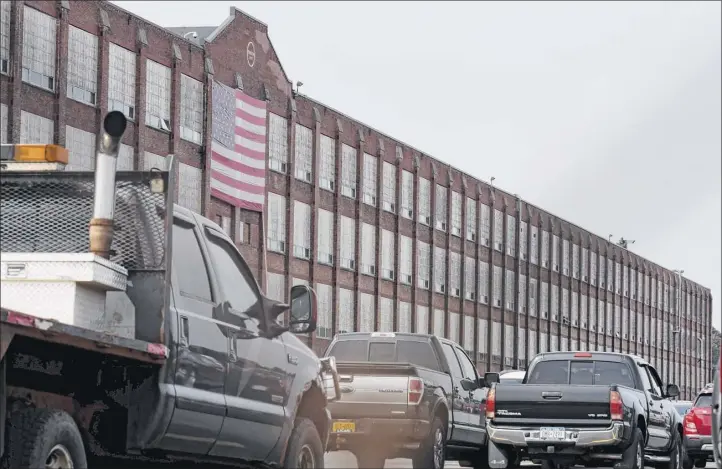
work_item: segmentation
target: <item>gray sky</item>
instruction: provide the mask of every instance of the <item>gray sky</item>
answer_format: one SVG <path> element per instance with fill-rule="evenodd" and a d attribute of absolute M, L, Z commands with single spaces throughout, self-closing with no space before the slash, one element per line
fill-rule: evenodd
<path fill-rule="evenodd" d="M 120 6 L 162 26 L 215 26 L 224 21 L 232 4 L 269 25 L 270 38 L 291 81 L 303 80 L 303 93 L 485 181 L 494 176 L 496 185 L 599 235 L 637 240 L 630 249 L 670 269 L 684 269 L 686 276 L 712 289 L 715 327 L 720 328 L 722 246 L 721 147 L 721 2 L 378 2 L 270 2 L 184 1 L 181 8 L 169 8 L 170 2 L 115 1 Z"/>

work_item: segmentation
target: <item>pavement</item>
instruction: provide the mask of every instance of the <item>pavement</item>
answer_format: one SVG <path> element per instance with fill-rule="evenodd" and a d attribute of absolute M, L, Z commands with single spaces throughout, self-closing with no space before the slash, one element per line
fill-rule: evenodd
<path fill-rule="evenodd" d="M 325 467 L 329 469 L 357 469 L 356 459 L 352 453 L 345 451 L 334 452 L 326 453 L 325 463 Z M 405 468 L 412 469 L 411 459 L 393 459 L 386 461 L 385 469 L 398 469 Z M 456 461 L 447 461 L 445 467 L 451 469 L 461 468 Z M 539 467 L 529 463 L 522 464 L 532 469 Z M 714 463 L 709 463 L 705 469 L 715 469 Z M 644 469 L 654 469 L 649 466 Z"/>

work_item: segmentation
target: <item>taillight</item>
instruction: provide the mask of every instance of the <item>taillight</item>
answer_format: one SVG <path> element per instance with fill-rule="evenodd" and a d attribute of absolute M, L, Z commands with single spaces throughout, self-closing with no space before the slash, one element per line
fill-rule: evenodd
<path fill-rule="evenodd" d="M 421 401 L 423 396 L 424 386 L 422 379 L 415 377 L 410 377 L 408 383 L 408 405 L 418 405 Z"/>
<path fill-rule="evenodd" d="M 495 418 L 495 389 L 493 388 L 488 391 L 486 402 L 486 419 L 491 420 Z"/>
<path fill-rule="evenodd" d="M 684 416 L 684 434 L 689 436 L 690 435 L 697 435 L 698 431 L 696 425 L 693 421 L 693 414 L 690 412 Z"/>
<path fill-rule="evenodd" d="M 610 391 L 610 415 L 612 420 L 623 420 L 623 404 L 621 396 L 618 391 Z"/>

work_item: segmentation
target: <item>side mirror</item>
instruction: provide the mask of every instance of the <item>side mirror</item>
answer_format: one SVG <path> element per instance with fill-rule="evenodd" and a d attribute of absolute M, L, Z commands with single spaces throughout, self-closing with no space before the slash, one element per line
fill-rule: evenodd
<path fill-rule="evenodd" d="M 465 378 L 460 381 L 461 387 L 462 387 L 464 391 L 472 391 L 478 388 L 478 383 L 474 380 L 466 378 Z"/>
<path fill-rule="evenodd" d="M 678 386 L 674 384 L 668 384 L 666 388 L 666 396 L 669 397 L 674 398 L 679 396 L 680 392 Z"/>
<path fill-rule="evenodd" d="M 499 373 L 493 372 L 486 372 L 484 376 L 484 380 L 487 387 L 492 387 L 490 386 L 494 383 L 499 383 L 500 379 L 500 377 Z"/>
<path fill-rule="evenodd" d="M 315 292 L 310 287 L 303 285 L 292 286 L 291 293 L 290 320 L 289 325 L 290 331 L 298 334 L 315 332 L 317 324 L 317 309 Z"/>

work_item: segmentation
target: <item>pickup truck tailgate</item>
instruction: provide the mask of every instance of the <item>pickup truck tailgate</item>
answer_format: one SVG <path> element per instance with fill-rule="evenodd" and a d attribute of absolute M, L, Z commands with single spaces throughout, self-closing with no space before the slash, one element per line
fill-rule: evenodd
<path fill-rule="evenodd" d="M 494 421 L 500 424 L 506 423 L 549 424 L 559 423 L 585 425 L 594 425 L 601 421 L 610 421 L 610 387 L 606 386 L 582 385 L 557 385 L 534 384 L 518 385 L 498 384 L 495 391 L 496 403 L 496 413 Z"/>
<path fill-rule="evenodd" d="M 362 362 L 338 362 L 337 367 L 342 397 L 339 401 L 330 403 L 329 408 L 334 418 L 391 418 L 404 417 L 409 410 L 408 398 L 409 378 L 417 375 L 414 365 L 406 364 Z"/>

